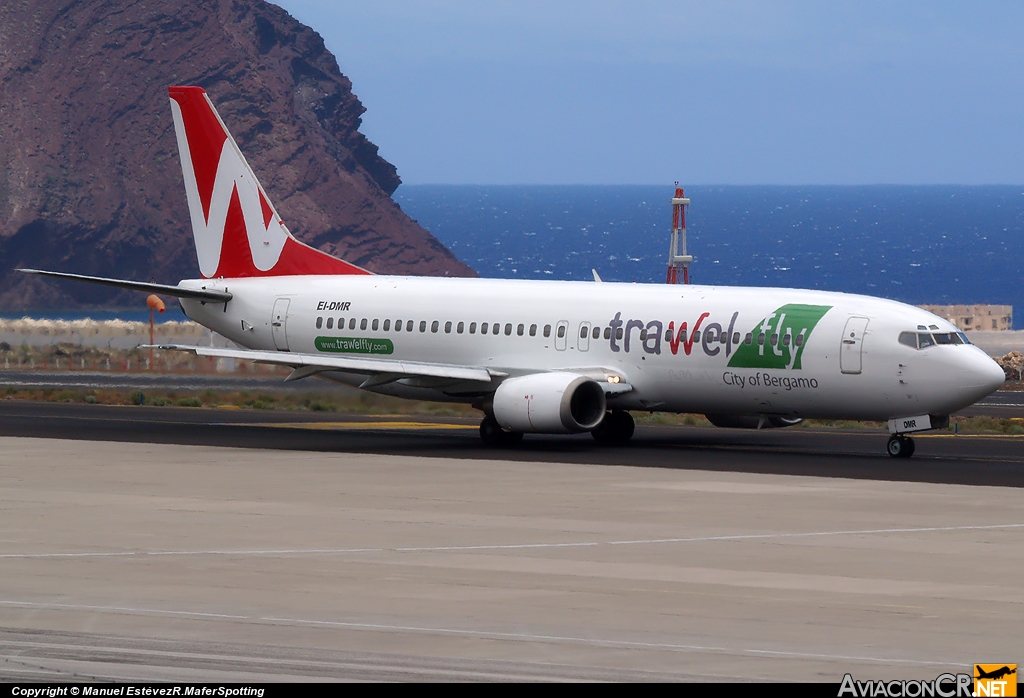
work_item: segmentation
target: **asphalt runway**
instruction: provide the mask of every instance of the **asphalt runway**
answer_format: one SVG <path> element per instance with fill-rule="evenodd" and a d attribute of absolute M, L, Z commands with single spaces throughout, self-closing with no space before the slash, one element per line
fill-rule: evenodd
<path fill-rule="evenodd" d="M 439 680 L 839 680 L 847 670 L 857 679 L 932 678 L 944 671 L 966 671 L 973 662 L 1017 661 L 1022 655 L 1024 544 L 1024 439 L 1014 436 L 922 436 L 914 459 L 897 462 L 884 454 L 885 433 L 796 429 L 750 432 L 680 427 L 640 427 L 630 447 L 601 449 L 588 437 L 528 437 L 514 450 L 481 448 L 472 421 L 447 418 L 37 403 L 0 402 L 0 680 L 115 679 L 222 681 L 358 679 Z"/>

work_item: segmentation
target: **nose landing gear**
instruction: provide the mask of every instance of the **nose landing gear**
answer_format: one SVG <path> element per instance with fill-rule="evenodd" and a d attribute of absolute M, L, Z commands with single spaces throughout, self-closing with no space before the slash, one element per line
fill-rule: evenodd
<path fill-rule="evenodd" d="M 899 434 L 894 434 L 889 439 L 887 445 L 887 451 L 890 456 L 896 458 L 910 458 L 913 454 L 915 450 L 915 444 L 911 437 Z"/>

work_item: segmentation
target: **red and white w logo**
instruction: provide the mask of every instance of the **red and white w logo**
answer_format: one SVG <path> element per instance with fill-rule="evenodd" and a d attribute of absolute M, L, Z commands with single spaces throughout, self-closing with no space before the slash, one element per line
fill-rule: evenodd
<path fill-rule="evenodd" d="M 203 89 L 198 87 L 170 87 L 169 93 L 200 270 L 204 277 L 239 277 L 314 274 L 365 274 L 369 272 L 300 243 L 290 235 Z"/>

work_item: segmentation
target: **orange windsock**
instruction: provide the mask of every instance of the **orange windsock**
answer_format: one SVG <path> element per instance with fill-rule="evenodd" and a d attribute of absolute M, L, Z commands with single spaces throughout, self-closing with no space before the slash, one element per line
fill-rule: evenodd
<path fill-rule="evenodd" d="M 156 294 L 152 294 L 147 297 L 147 306 L 151 309 L 156 310 L 161 313 L 165 312 L 165 304 Z"/>

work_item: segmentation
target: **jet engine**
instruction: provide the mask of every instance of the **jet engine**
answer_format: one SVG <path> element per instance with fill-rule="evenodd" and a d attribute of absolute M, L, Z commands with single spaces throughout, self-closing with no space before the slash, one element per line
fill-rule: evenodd
<path fill-rule="evenodd" d="M 566 372 L 552 372 L 535 374 L 507 379 L 501 383 L 494 394 L 492 403 L 493 415 L 502 429 L 514 432 L 547 433 L 576 433 L 589 431 L 597 426 L 605 416 L 606 400 L 604 391 L 598 382 L 588 377 Z"/>
<path fill-rule="evenodd" d="M 779 428 L 793 426 L 802 422 L 802 418 L 790 418 L 779 416 L 747 415 L 730 415 L 708 414 L 704 416 L 716 427 L 750 429 L 756 429 Z"/>

